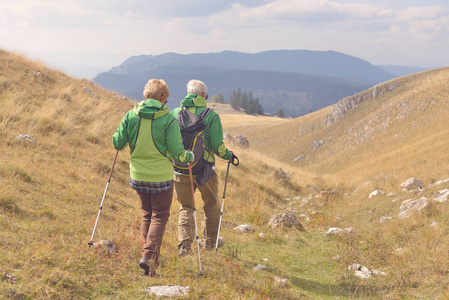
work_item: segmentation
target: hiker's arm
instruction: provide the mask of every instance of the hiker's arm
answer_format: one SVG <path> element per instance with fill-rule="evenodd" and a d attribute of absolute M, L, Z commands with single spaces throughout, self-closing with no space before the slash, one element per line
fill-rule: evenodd
<path fill-rule="evenodd" d="M 223 133 L 221 121 L 218 114 L 214 115 L 210 123 L 209 134 L 209 139 L 213 150 L 216 155 L 225 160 L 229 160 L 232 156 L 231 153 L 226 147 L 223 141 Z"/>
<path fill-rule="evenodd" d="M 125 114 L 118 128 L 114 134 L 113 135 L 112 142 L 115 149 L 120 151 L 124 149 L 127 145 L 129 141 L 128 136 L 128 125 L 127 114 Z"/>
<path fill-rule="evenodd" d="M 172 117 L 167 127 L 165 137 L 167 146 L 173 158 L 179 163 L 187 163 L 193 160 L 193 155 L 190 151 L 186 151 L 182 143 L 182 139 L 180 131 L 179 123 Z"/>

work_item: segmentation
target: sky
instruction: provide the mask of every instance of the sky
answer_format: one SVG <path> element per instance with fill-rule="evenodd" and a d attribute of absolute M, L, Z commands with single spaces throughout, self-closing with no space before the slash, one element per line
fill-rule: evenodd
<path fill-rule="evenodd" d="M 13 52 L 44 63 L 51 67 L 65 72 L 72 76 L 89 78 L 120 64 L 129 57 L 137 55 L 156 55 L 169 52 L 184 54 L 219 52 L 227 50 L 254 53 L 272 50 L 312 50 L 323 51 L 332 50 L 363 59 L 375 65 L 389 65 L 414 66 L 428 68 L 449 66 L 449 1 L 441 0 L 277 0 L 94 0 L 0 0 L 0 49 Z"/>

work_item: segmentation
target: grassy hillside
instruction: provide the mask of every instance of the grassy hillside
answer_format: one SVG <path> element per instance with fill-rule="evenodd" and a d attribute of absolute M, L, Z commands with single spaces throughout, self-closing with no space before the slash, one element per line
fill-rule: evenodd
<path fill-rule="evenodd" d="M 140 212 L 137 197 L 128 184 L 129 151 L 119 153 L 94 240 L 110 239 L 119 247 L 118 254 L 113 254 L 102 248 L 90 248 L 88 244 L 115 152 L 109 142 L 124 113 L 132 107 L 131 102 L 101 89 L 87 81 L 77 80 L 13 54 L 0 50 L 0 297 L 16 299 L 148 299 L 145 287 L 161 285 L 189 286 L 188 299 L 374 299 L 447 298 L 447 291 L 448 211 L 447 204 L 432 204 L 421 213 L 406 219 L 396 218 L 402 200 L 425 196 L 430 199 L 439 187 L 427 188 L 418 196 L 401 191 L 400 183 L 412 174 L 430 184 L 431 178 L 444 179 L 447 171 L 444 151 L 443 126 L 421 133 L 429 120 L 421 115 L 430 110 L 442 113 L 432 116 L 444 123 L 447 92 L 443 84 L 429 85 L 445 78 L 445 69 L 405 78 L 392 93 L 398 99 L 385 95 L 365 103 L 330 127 L 318 126 L 332 107 L 292 120 L 239 114 L 222 105 L 213 106 L 221 115 L 225 132 L 246 135 L 252 144 L 248 150 L 230 146 L 240 158 L 240 166 L 230 168 L 224 214 L 225 227 L 221 230 L 227 244 L 216 253 L 201 251 L 204 276 L 198 277 L 198 259 L 196 255 L 178 259 L 176 245 L 176 225 L 179 206 L 174 200 L 161 254 L 162 265 L 154 279 L 144 276 L 138 266 L 141 245 L 140 228 Z M 375 114 L 403 102 L 421 98 L 417 92 L 432 98 L 435 106 L 422 110 L 411 110 L 414 122 L 407 117 L 400 119 L 404 127 L 391 123 L 387 129 L 395 130 L 396 138 L 381 130 L 384 147 L 355 142 L 358 134 L 345 150 L 343 141 L 351 137 L 345 130 L 354 126 L 353 133 Z M 296 214 L 306 231 L 289 228 L 270 228 L 267 223 L 272 215 L 286 210 Z M 356 277 L 348 268 L 353 262 L 387 273 L 365 280 Z M 325 236 L 329 227 L 354 228 L 355 235 Z M 242 234 L 232 230 L 233 225 L 250 224 L 255 232 Z M 367 199 L 374 187 L 397 194 Z M 221 192 L 227 164 L 220 160 L 217 164 Z M 317 151 L 310 150 L 314 141 L 332 137 Z M 15 140 L 19 134 L 30 134 L 37 142 Z M 331 197 L 317 197 L 322 190 L 337 190 Z M 288 172 L 290 181 L 276 174 L 279 167 Z M 276 276 L 289 280 L 285 287 L 275 284 Z M 381 216 L 391 216 L 392 220 L 379 224 Z M 258 272 L 253 269 L 259 263 L 268 267 Z M 197 209 L 201 232 L 202 209 Z M 197 207 L 201 207 L 201 198 L 196 194 Z M 308 158 L 292 162 L 299 155 Z M 397 157 L 417 160 L 405 162 Z M 410 87 L 418 88 L 409 95 Z"/>
<path fill-rule="evenodd" d="M 249 127 L 241 132 L 248 135 L 251 143 L 256 146 L 261 152 L 268 153 L 276 159 L 316 174 L 329 175 L 342 183 L 357 185 L 383 174 L 387 175 L 392 185 L 396 185 L 398 181 L 411 177 L 419 177 L 427 183 L 432 183 L 439 179 L 449 177 L 449 173 L 444 166 L 448 158 L 445 150 L 449 145 L 449 140 L 445 138 L 449 132 L 449 121 L 446 116 L 449 111 L 449 88 L 446 84 L 449 80 L 449 67 L 419 73 L 380 84 L 381 96 L 372 98 L 373 88 L 359 94 L 361 98 L 366 98 L 356 109 L 350 110 L 347 114 L 332 125 L 327 125 L 324 121 L 333 108 L 332 106 L 301 118 L 290 120 L 260 129 Z M 318 140 L 323 144 L 318 148 L 313 145 Z M 293 160 L 300 155 L 305 159 Z"/>

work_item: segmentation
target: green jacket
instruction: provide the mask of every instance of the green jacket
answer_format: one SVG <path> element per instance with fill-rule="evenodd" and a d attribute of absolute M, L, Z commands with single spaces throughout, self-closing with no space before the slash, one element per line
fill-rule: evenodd
<path fill-rule="evenodd" d="M 172 114 L 169 113 L 169 109 L 160 102 L 153 99 L 148 99 L 135 105 L 134 109 L 127 112 L 123 118 L 117 130 L 113 135 L 113 145 L 116 150 L 123 150 L 128 144 L 131 152 L 130 163 L 130 175 L 133 180 L 149 182 L 162 182 L 174 179 L 173 164 L 173 159 L 181 163 L 186 163 L 192 161 L 193 155 L 185 150 L 183 146 L 179 126 Z"/>
<path fill-rule="evenodd" d="M 217 155 L 221 158 L 225 160 L 229 160 L 231 158 L 231 154 L 223 142 L 223 131 L 221 122 L 218 114 L 212 110 L 211 110 L 206 117 L 205 120 L 206 127 L 205 132 L 205 147 L 204 158 L 210 162 L 215 162 L 215 155 Z M 202 97 L 198 95 L 192 94 L 188 94 L 185 99 L 180 102 L 181 106 L 187 107 L 189 111 L 198 115 L 205 109 L 207 105 L 206 100 Z M 171 113 L 175 118 L 179 113 L 182 107 L 179 107 L 174 109 Z"/>

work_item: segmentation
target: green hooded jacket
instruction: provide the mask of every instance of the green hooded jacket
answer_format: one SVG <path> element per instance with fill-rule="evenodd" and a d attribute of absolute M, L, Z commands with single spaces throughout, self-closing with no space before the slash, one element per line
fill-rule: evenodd
<path fill-rule="evenodd" d="M 116 150 L 122 150 L 129 145 L 131 155 L 130 160 L 130 176 L 133 180 L 149 182 L 162 182 L 174 179 L 173 164 L 173 159 L 181 163 L 186 163 L 192 161 L 193 157 L 192 153 L 185 151 L 182 142 L 179 125 L 173 115 L 169 113 L 169 109 L 160 102 L 153 99 L 148 99 L 135 105 L 134 109 L 127 112 L 123 118 L 117 130 L 113 135 L 113 145 Z"/>
<path fill-rule="evenodd" d="M 223 131 L 221 122 L 218 114 L 212 110 L 211 110 L 206 117 L 205 120 L 206 127 L 205 132 L 205 148 L 204 157 L 207 161 L 211 162 L 215 162 L 215 155 L 217 155 L 221 158 L 225 160 L 229 160 L 231 158 L 231 154 L 223 142 Z M 201 96 L 193 94 L 188 94 L 185 99 L 181 101 L 180 105 L 188 108 L 189 111 L 198 115 L 206 108 L 207 104 L 206 100 Z M 171 113 L 175 118 L 180 113 L 181 107 L 176 107 Z"/>

